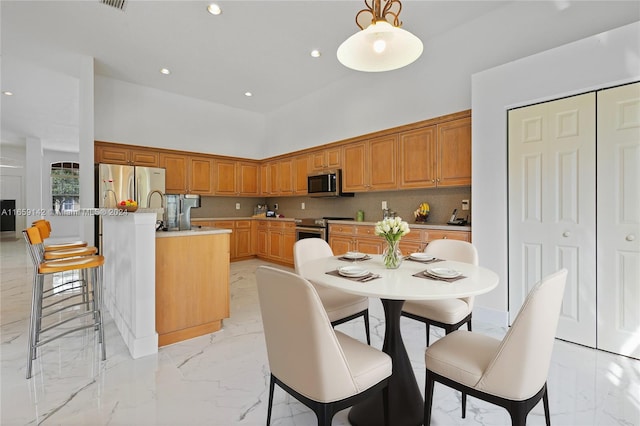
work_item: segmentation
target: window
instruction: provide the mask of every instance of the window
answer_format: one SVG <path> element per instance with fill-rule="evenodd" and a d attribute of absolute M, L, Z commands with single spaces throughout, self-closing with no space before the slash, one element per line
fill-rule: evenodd
<path fill-rule="evenodd" d="M 52 206 L 53 214 L 64 214 L 79 209 L 79 163 L 73 162 L 60 162 L 51 164 L 51 176 Z"/>

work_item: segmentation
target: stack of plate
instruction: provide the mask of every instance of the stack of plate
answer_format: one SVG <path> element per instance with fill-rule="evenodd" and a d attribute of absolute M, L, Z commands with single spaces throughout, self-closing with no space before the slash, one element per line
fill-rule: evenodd
<path fill-rule="evenodd" d="M 345 266 L 338 269 L 338 273 L 343 276 L 351 278 L 356 278 L 363 277 L 369 274 L 369 271 L 363 268 L 355 266 Z"/>
<path fill-rule="evenodd" d="M 427 269 L 424 273 L 425 275 L 440 278 L 448 279 L 455 278 L 461 275 L 461 272 L 450 268 L 433 268 Z"/>
<path fill-rule="evenodd" d="M 344 258 L 354 260 L 362 259 L 366 257 L 366 254 L 364 253 L 353 251 L 349 251 L 343 255 Z"/>
<path fill-rule="evenodd" d="M 418 252 L 410 254 L 411 259 L 423 262 L 430 261 L 436 259 L 432 256 L 423 252 Z"/>

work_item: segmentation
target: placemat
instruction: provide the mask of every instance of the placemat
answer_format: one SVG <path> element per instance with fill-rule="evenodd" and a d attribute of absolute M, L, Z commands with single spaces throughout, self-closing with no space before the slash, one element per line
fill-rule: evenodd
<path fill-rule="evenodd" d="M 411 256 L 406 256 L 405 259 L 406 260 L 412 261 L 425 264 L 435 263 L 444 261 L 444 259 L 434 258 L 434 259 L 423 261 L 425 260 L 420 260 L 409 257 Z"/>
<path fill-rule="evenodd" d="M 448 282 L 450 283 L 462 279 L 466 278 L 466 276 L 462 275 L 452 278 L 447 278 L 437 277 L 433 275 L 426 275 L 427 270 L 425 270 L 412 275 L 415 277 L 433 280 Z"/>
<path fill-rule="evenodd" d="M 376 279 L 380 278 L 380 276 L 372 273 L 370 273 L 367 275 L 360 277 L 349 277 L 341 275 L 337 270 L 332 270 L 325 273 L 329 275 L 335 276 L 357 282 L 367 282 Z"/>
<path fill-rule="evenodd" d="M 349 258 L 342 256 L 338 257 L 339 260 L 347 261 L 352 262 L 356 262 L 361 261 L 368 260 L 372 259 L 372 257 L 368 255 L 365 256 L 357 259 Z"/>

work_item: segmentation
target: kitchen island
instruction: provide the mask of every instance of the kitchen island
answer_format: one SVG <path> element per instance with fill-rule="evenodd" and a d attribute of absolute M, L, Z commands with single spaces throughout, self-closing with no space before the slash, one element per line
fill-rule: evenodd
<path fill-rule="evenodd" d="M 222 327 L 222 320 L 229 317 L 229 286 L 230 238 L 231 230 L 201 227 L 188 231 L 158 232 L 155 244 L 156 258 L 155 270 L 156 280 L 155 304 L 156 308 L 155 323 L 158 336 L 158 345 L 162 346 L 217 331 Z"/>
<path fill-rule="evenodd" d="M 176 298 L 157 301 L 157 278 L 161 278 L 162 294 L 166 296 L 168 279 L 179 289 L 193 291 L 198 286 L 203 288 L 192 297 L 217 297 L 216 301 L 210 303 L 216 306 L 226 299 L 226 310 L 222 309 L 222 316 L 216 320 L 206 321 L 213 316 L 205 316 L 202 311 L 195 311 L 204 316 L 203 324 L 218 321 L 218 330 L 224 315 L 228 316 L 228 295 L 229 279 L 228 248 L 229 230 L 210 228 L 197 228 L 191 231 L 155 232 L 156 214 L 137 212 L 123 215 L 103 216 L 103 243 L 102 252 L 105 257 L 103 282 L 104 290 L 104 302 L 133 358 L 137 358 L 156 353 L 159 345 L 168 344 L 163 336 L 168 329 L 157 330 L 156 322 L 158 314 L 183 309 L 184 301 L 179 298 L 178 291 L 171 296 Z M 204 262 L 197 255 L 189 256 L 179 253 L 173 257 L 169 254 L 177 247 L 186 247 L 185 251 L 206 246 L 210 257 Z M 180 340 L 196 336 L 184 332 L 171 335 L 171 339 L 181 336 Z M 197 329 L 204 334 L 216 328 L 204 326 Z M 210 263 L 217 263 L 219 270 L 211 274 Z M 178 273 L 170 272 L 168 268 L 172 266 L 179 269 Z M 177 326 L 170 333 L 178 331 L 182 324 L 177 320 Z M 166 263 L 163 268 L 157 269 L 157 263 Z M 163 320 L 165 325 L 171 316 L 167 314 Z M 207 305 L 207 300 L 201 300 L 198 305 Z M 188 322 L 193 325 L 193 317 Z"/>

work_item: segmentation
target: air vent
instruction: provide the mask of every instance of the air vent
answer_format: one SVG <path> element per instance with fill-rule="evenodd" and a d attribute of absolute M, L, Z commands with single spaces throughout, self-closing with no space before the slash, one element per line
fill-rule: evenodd
<path fill-rule="evenodd" d="M 124 10 L 126 0 L 100 0 L 101 3 L 118 9 L 120 10 Z"/>

